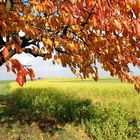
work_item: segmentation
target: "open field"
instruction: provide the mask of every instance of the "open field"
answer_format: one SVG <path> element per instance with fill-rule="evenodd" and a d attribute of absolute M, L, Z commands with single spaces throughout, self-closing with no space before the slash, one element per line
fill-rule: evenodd
<path fill-rule="evenodd" d="M 96 82 L 90 79 L 86 80 L 72 79 L 50 79 L 38 80 L 31 82 L 27 82 L 25 86 L 21 88 L 14 82 L 0 82 L 0 123 L 0 139 L 5 140 L 25 139 L 30 140 L 46 140 L 50 139 L 63 140 L 81 140 L 96 139 L 100 140 L 105 139 L 115 140 L 128 139 L 140 139 L 140 95 L 134 90 L 133 86 L 125 83 L 121 83 L 119 79 L 102 79 Z"/>

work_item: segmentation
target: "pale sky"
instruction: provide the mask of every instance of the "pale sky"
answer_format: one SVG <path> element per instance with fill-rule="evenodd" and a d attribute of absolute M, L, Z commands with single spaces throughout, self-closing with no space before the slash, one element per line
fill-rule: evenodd
<path fill-rule="evenodd" d="M 54 65 L 49 61 L 43 61 L 41 57 L 35 58 L 32 56 L 28 54 L 24 54 L 20 55 L 16 55 L 13 57 L 17 59 L 23 64 L 28 65 L 32 65 L 32 67 L 36 74 L 36 78 L 40 77 L 49 78 L 69 78 L 76 77 L 70 70 L 69 68 L 64 68 L 60 65 L 56 64 Z M 11 80 L 16 78 L 14 74 L 11 72 L 7 73 L 6 70 L 5 63 L 4 65 L 0 67 L 0 80 Z M 99 64 L 98 63 L 99 71 L 99 76 L 102 77 L 109 77 L 109 72 L 106 72 L 102 69 L 101 68 Z M 132 67 L 132 71 L 137 75 L 140 74 L 140 70 L 137 68 Z"/>

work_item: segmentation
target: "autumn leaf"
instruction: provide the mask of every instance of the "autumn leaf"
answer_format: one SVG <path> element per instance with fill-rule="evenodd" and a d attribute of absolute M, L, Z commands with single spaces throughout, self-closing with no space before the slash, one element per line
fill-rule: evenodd
<path fill-rule="evenodd" d="M 140 86 L 137 84 L 134 85 L 135 88 L 138 92 L 139 94 L 140 90 Z"/>
<path fill-rule="evenodd" d="M 22 74 L 18 74 L 16 79 L 16 83 L 17 81 L 19 85 L 22 86 L 24 85 L 26 79 L 25 78 Z"/>
<path fill-rule="evenodd" d="M 15 43 L 11 45 L 12 50 L 16 50 L 17 54 L 23 53 L 22 52 L 22 48 L 17 44 Z"/>
<path fill-rule="evenodd" d="M 19 71 L 18 71 L 16 80 L 20 86 L 23 86 L 24 83 L 26 83 L 26 77 L 27 73 L 26 69 L 22 67 Z"/>
<path fill-rule="evenodd" d="M 92 0 L 85 0 L 87 8 L 90 10 L 91 10 L 94 3 L 94 1 Z"/>
<path fill-rule="evenodd" d="M 2 53 L 5 59 L 9 58 L 9 52 L 7 48 L 3 48 L 5 49 L 2 51 Z"/>
<path fill-rule="evenodd" d="M 52 46 L 53 44 L 52 40 L 49 38 L 43 38 L 43 42 L 48 45 Z"/>
<path fill-rule="evenodd" d="M 71 49 L 72 47 L 72 50 L 75 46 L 74 42 L 71 42 L 69 45 Z"/>
<path fill-rule="evenodd" d="M 121 48 L 118 44 L 117 46 L 117 50 L 120 52 L 121 52 Z"/>
<path fill-rule="evenodd" d="M 77 0 L 77 6 L 79 9 L 80 10 L 84 10 L 84 6 L 83 3 L 84 5 L 84 0 Z"/>
<path fill-rule="evenodd" d="M 11 71 L 10 70 L 9 62 L 7 60 L 6 64 L 7 72 Z"/>
<path fill-rule="evenodd" d="M 35 75 L 34 71 L 30 68 L 27 68 L 27 71 L 32 81 L 34 79 Z"/>
<path fill-rule="evenodd" d="M 7 26 L 5 22 L 1 22 L 0 24 L 2 29 L 3 29 L 3 30 L 7 28 Z"/>
<path fill-rule="evenodd" d="M 9 60 L 12 64 L 12 67 L 13 69 L 17 69 L 19 71 L 22 67 L 20 63 L 17 59 L 11 59 Z"/>
<path fill-rule="evenodd" d="M 122 26 L 120 22 L 115 19 L 114 22 L 115 26 L 120 30 L 122 29 Z"/>

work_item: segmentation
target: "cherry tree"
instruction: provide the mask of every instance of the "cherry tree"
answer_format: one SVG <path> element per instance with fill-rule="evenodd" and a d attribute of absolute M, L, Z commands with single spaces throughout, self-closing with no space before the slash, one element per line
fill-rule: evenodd
<path fill-rule="evenodd" d="M 129 66 L 131 64 L 140 68 L 140 0 L 0 0 L 0 50 L 1 48 L 0 57 L 0 66 L 5 63 L 8 71 L 13 71 L 16 75 L 17 79 L 15 80 L 22 86 L 26 81 L 26 75 L 29 74 L 32 80 L 34 77 L 34 73 L 31 68 L 27 68 L 17 60 L 12 58 L 13 55 L 23 53 L 28 53 L 36 57 L 40 56 L 45 60 L 52 59 L 52 64 L 61 63 L 63 67 L 69 67 L 73 73 L 82 78 L 86 78 L 92 76 L 94 80 L 98 80 L 98 70 L 97 63 L 99 62 L 104 70 L 109 71 L 111 76 L 118 76 L 123 81 L 134 84 L 137 91 L 140 91 L 140 78 L 133 75 Z M 20 31 L 25 32 L 24 36 L 19 35 Z M 40 43 L 44 43 L 42 47 L 40 47 Z"/>

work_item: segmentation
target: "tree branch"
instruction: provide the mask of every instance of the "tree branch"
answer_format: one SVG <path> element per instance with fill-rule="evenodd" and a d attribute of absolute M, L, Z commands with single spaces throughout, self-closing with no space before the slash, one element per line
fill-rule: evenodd
<path fill-rule="evenodd" d="M 80 36 L 73 31 L 71 30 L 67 30 L 69 31 L 74 35 L 77 37 L 78 37 L 78 39 L 82 41 L 86 46 L 88 46 L 86 41 L 84 41 L 84 39 L 80 37 Z"/>
<path fill-rule="evenodd" d="M 3 51 L 0 52 L 0 66 L 1 66 L 6 62 L 10 59 L 8 58 L 10 58 L 16 54 L 16 51 L 11 49 L 9 51 L 9 57 L 5 59 L 3 53 L 2 54 Z"/>
<path fill-rule="evenodd" d="M 58 53 L 69 54 L 68 52 L 61 50 L 57 48 L 54 48 Z"/>
<path fill-rule="evenodd" d="M 4 41 L 2 36 L 0 34 L 0 45 L 5 45 L 6 43 Z"/>
<path fill-rule="evenodd" d="M 0 34 L 0 46 L 5 47 L 1 52 L 0 53 L 0 66 L 1 66 L 13 56 L 17 53 L 15 48 L 14 50 L 12 49 L 8 49 L 8 53 L 9 57 L 8 55 L 8 58 L 5 58 L 3 54 L 4 49 L 7 49 L 6 47 L 8 47 L 6 45 L 7 43 L 3 41 L 3 38 Z M 21 48 L 26 48 L 24 47 L 28 46 L 32 44 L 37 46 L 36 43 L 36 41 L 31 41 L 29 37 L 28 39 L 26 36 L 20 38 L 21 40 L 21 42 L 15 42 L 19 44 Z"/>
<path fill-rule="evenodd" d="M 39 41 L 37 40 L 31 40 L 31 38 L 27 36 L 22 37 L 20 38 L 22 42 L 21 43 L 20 47 L 23 48 L 27 47 L 25 46 L 33 45 L 37 46 L 37 44 L 35 44 Z"/>
<path fill-rule="evenodd" d="M 34 56 L 35 57 L 39 57 L 37 56 L 44 57 L 45 57 L 46 53 L 42 53 L 38 50 L 34 51 L 33 49 L 29 48 L 24 48 L 23 52 L 24 51 L 26 53 L 28 53 Z"/>

